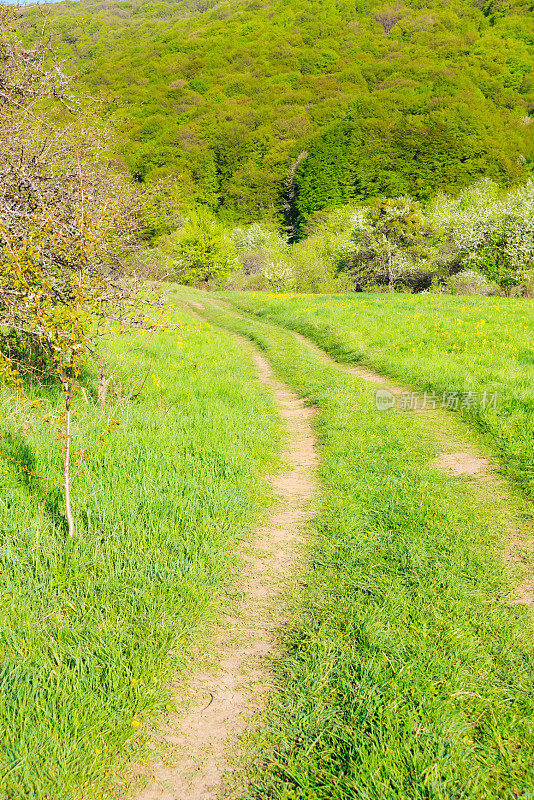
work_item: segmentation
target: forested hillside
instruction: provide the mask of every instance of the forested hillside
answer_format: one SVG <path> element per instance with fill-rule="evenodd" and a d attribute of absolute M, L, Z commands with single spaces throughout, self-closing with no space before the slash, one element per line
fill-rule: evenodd
<path fill-rule="evenodd" d="M 534 156 L 534 7 L 531 1 L 413 0 L 385 6 L 371 0 L 237 0 L 233 2 L 152 2 L 148 0 L 85 0 L 49 6 L 48 28 L 83 91 L 105 97 L 104 112 L 118 132 L 122 160 L 139 182 L 169 175 L 177 177 L 185 201 L 202 202 L 217 210 L 225 222 L 244 222 L 269 218 L 296 228 L 315 210 L 352 199 L 406 193 L 422 200 L 441 190 L 453 193 L 484 174 L 505 186 L 520 182 L 531 174 Z M 24 12 L 28 38 L 42 26 L 42 12 L 33 7 Z"/>

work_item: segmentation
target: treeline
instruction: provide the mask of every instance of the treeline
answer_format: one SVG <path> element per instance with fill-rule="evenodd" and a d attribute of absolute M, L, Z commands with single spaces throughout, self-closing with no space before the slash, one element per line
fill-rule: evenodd
<path fill-rule="evenodd" d="M 430 291 L 463 294 L 534 296 L 534 181 L 507 192 L 486 178 L 453 197 L 440 194 L 424 205 L 407 196 L 377 199 L 367 203 L 347 204 L 310 215 L 303 238 L 292 244 L 273 227 L 263 224 L 227 228 L 206 208 L 195 210 L 184 216 L 174 232 L 161 240 L 147 255 L 152 273 L 182 283 L 213 289 L 262 290 L 292 292 L 396 291 L 413 292 Z"/>
<path fill-rule="evenodd" d="M 198 2 L 150 2 L 143 0 L 80 1 L 47 6 L 48 28 L 81 91 L 104 96 L 103 113 L 119 134 L 118 158 L 141 184 L 166 176 L 178 184 L 184 205 L 199 204 L 215 211 L 219 219 L 230 224 L 263 219 L 285 228 L 292 238 L 300 236 L 310 215 L 324 207 L 386 195 L 406 194 L 422 200 L 440 191 L 453 194 L 485 175 L 504 186 L 523 183 L 531 172 L 534 155 L 532 116 L 534 112 L 534 15 L 530 0 L 474 2 L 459 0 L 385 4 L 371 0 L 254 0 L 229 3 Z M 31 8 L 25 12 L 26 36 L 31 40 L 42 28 L 42 10 Z"/>

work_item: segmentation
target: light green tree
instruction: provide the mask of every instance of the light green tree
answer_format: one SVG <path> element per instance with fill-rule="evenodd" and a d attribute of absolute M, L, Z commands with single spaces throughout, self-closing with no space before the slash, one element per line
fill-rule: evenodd
<path fill-rule="evenodd" d="M 182 228 L 170 238 L 166 248 L 169 252 L 170 274 L 175 280 L 183 284 L 208 287 L 211 283 L 222 283 L 239 264 L 236 246 L 229 232 L 206 207 L 197 207 L 185 216 Z"/>

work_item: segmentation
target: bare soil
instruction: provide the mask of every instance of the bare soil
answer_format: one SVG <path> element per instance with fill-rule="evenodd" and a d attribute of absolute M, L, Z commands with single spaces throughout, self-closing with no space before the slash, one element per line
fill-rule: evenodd
<path fill-rule="evenodd" d="M 489 460 L 472 452 L 455 452 L 443 454 L 438 457 L 432 462 L 432 466 L 444 472 L 454 476 L 469 475 L 471 476 L 483 474 L 489 474 L 491 465 Z"/>
<path fill-rule="evenodd" d="M 253 711 L 262 705 L 262 699 L 268 689 L 266 658 L 275 646 L 275 631 L 284 622 L 277 598 L 291 585 L 293 569 L 299 558 L 299 546 L 302 541 L 302 526 L 312 513 L 312 501 L 318 490 L 314 475 L 317 459 L 314 436 L 310 421 L 314 411 L 290 389 L 275 378 L 266 359 L 254 350 L 254 361 L 259 379 L 271 389 L 287 431 L 283 472 L 268 479 L 279 500 L 267 523 L 238 548 L 243 566 L 237 591 L 242 595 L 234 614 L 221 618 L 216 641 L 218 667 L 191 675 L 188 684 L 190 708 L 176 714 L 157 735 L 170 755 L 147 768 L 135 770 L 134 777 L 145 786 L 133 796 L 138 800 L 210 800 L 218 796 L 225 773 L 229 770 L 230 753 L 238 736 L 244 732 Z M 183 696 L 181 692 L 176 703 L 183 705 Z"/>

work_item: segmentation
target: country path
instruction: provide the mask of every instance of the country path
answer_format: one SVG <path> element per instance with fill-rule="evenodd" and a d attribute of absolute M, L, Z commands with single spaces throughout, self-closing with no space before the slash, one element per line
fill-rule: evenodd
<path fill-rule="evenodd" d="M 503 562 L 517 566 L 523 577 L 513 596 L 508 602 L 512 605 L 525 605 L 534 609 L 534 530 L 529 514 L 524 513 L 527 504 L 514 490 L 507 479 L 498 473 L 498 462 L 481 449 L 478 438 L 463 420 L 449 411 L 413 409 L 400 410 L 402 395 L 410 394 L 411 388 L 399 385 L 387 377 L 369 368 L 336 360 L 307 337 L 289 328 L 283 328 L 287 333 L 293 336 L 320 361 L 348 373 L 372 386 L 373 390 L 384 389 L 396 400 L 395 408 L 377 413 L 408 413 L 419 428 L 422 436 L 435 441 L 442 453 L 429 466 L 454 478 L 469 482 L 474 497 L 485 504 L 490 505 L 500 517 L 507 534 L 502 554 Z M 220 300 L 215 301 L 210 298 L 206 303 L 198 306 L 199 310 L 211 306 L 227 314 L 246 319 L 254 319 L 254 315 L 249 315 Z M 270 319 L 269 324 L 282 328 Z"/>
<path fill-rule="evenodd" d="M 423 435 L 432 437 L 440 446 L 443 452 L 431 463 L 432 467 L 451 476 L 470 481 L 474 494 L 484 502 L 500 508 L 500 515 L 508 534 L 502 555 L 504 562 L 521 565 L 525 576 L 509 603 L 513 605 L 524 605 L 534 608 L 534 577 L 533 570 L 534 532 L 531 525 L 521 515 L 517 497 L 506 479 L 498 473 L 496 461 L 483 454 L 474 441 L 464 422 L 456 418 L 449 412 L 416 409 L 403 412 L 412 414 Z M 326 352 L 300 334 L 293 332 L 296 338 L 313 351 L 316 357 L 365 381 L 387 390 L 397 399 L 411 390 L 397 385 L 384 376 L 366 367 L 355 366 L 336 361 Z"/>
<path fill-rule="evenodd" d="M 314 474 L 317 461 L 316 444 L 310 420 L 314 412 L 286 385 L 277 380 L 267 360 L 244 338 L 243 347 L 251 347 L 258 377 L 272 391 L 287 431 L 284 459 L 285 471 L 268 479 L 279 498 L 278 505 L 264 526 L 238 548 L 243 567 L 236 591 L 242 593 L 234 614 L 221 619 L 215 645 L 219 666 L 191 675 L 187 683 L 191 700 L 189 709 L 177 714 L 159 734 L 172 756 L 140 772 L 146 786 L 130 800 L 215 800 L 220 796 L 225 779 L 232 771 L 232 759 L 238 740 L 269 691 L 266 657 L 275 649 L 276 631 L 285 620 L 278 599 L 290 588 L 302 541 L 302 527 L 313 511 L 312 499 L 319 493 Z M 447 411 L 388 411 L 379 413 L 409 413 L 424 437 L 432 438 L 439 446 L 440 454 L 429 466 L 470 484 L 475 498 L 496 507 L 509 533 L 503 560 L 520 566 L 525 578 L 509 602 L 534 607 L 534 578 L 532 570 L 533 531 L 529 522 L 522 518 L 515 494 L 464 422 Z M 336 361 L 310 340 L 297 333 L 287 330 L 319 360 L 370 384 L 373 389 L 386 389 L 397 398 L 406 390 L 373 370 Z M 252 319 L 222 301 L 207 298 L 200 304 L 189 299 L 185 304 L 203 320 L 210 319 L 210 308 L 225 316 Z M 176 699 L 180 707 L 184 702 L 181 696 Z M 224 327 L 224 320 L 215 323 Z"/>
<path fill-rule="evenodd" d="M 179 710 L 154 736 L 159 747 L 170 754 L 156 763 L 133 769 L 133 779 L 144 787 L 130 795 L 131 800 L 211 800 L 219 796 L 225 774 L 231 771 L 231 753 L 235 748 L 237 737 L 245 731 L 253 712 L 261 706 L 268 689 L 266 658 L 276 645 L 276 631 L 284 620 L 279 598 L 291 586 L 303 538 L 302 527 L 313 512 L 313 500 L 319 491 L 314 475 L 317 458 L 315 438 L 310 421 L 314 411 L 288 387 L 276 379 L 266 359 L 244 339 L 243 347 L 251 348 L 258 379 L 271 390 L 286 430 L 283 471 L 267 478 L 279 500 L 263 526 L 238 547 L 242 567 L 234 592 L 240 596 L 233 613 L 222 618 L 218 626 L 212 655 L 218 666 L 190 674 L 187 683 L 187 710 L 181 693 L 176 699 Z"/>

